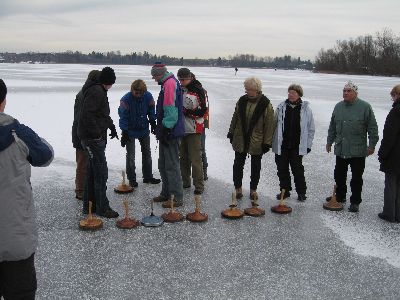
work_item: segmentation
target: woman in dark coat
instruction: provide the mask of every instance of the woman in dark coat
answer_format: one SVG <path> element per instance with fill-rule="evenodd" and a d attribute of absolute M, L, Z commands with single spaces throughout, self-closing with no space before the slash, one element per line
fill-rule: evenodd
<path fill-rule="evenodd" d="M 379 161 L 381 162 L 380 170 L 385 173 L 385 178 L 384 201 L 383 212 L 377 214 L 380 218 L 390 222 L 400 222 L 400 161 L 399 157 L 400 153 L 400 84 L 393 88 L 390 94 L 394 103 L 386 119 L 383 132 L 383 137 L 380 148 L 378 152 Z"/>

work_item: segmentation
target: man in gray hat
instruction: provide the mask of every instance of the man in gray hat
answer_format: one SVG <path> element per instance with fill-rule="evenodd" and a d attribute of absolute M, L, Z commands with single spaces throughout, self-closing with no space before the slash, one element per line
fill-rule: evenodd
<path fill-rule="evenodd" d="M 158 165 L 162 181 L 162 189 L 160 195 L 152 199 L 156 202 L 166 202 L 162 204 L 164 208 L 169 208 L 172 204 L 169 198 L 174 194 L 174 206 L 178 207 L 183 205 L 183 188 L 180 168 L 179 149 L 179 142 L 184 133 L 184 125 L 182 107 L 183 100 L 181 87 L 179 83 L 172 73 L 168 72 L 166 66 L 161 63 L 156 63 L 151 70 L 152 77 L 161 87 L 157 102 L 156 111 L 157 118 L 156 137 L 160 141 L 159 148 L 159 156 Z"/>

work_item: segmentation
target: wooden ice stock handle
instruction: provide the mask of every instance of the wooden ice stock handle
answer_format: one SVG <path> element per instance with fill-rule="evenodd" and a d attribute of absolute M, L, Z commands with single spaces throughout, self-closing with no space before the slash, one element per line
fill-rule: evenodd
<path fill-rule="evenodd" d="M 125 219 L 128 219 L 129 209 L 128 202 L 126 199 L 123 201 L 125 212 Z"/>
<path fill-rule="evenodd" d="M 122 179 L 123 177 L 122 185 L 126 185 L 125 176 L 125 172 L 123 169 L 122 174 Z"/>
<path fill-rule="evenodd" d="M 285 189 L 282 189 L 281 194 L 280 204 L 278 205 L 284 206 L 285 204 L 284 203 L 284 199 Z"/>
<path fill-rule="evenodd" d="M 92 219 L 92 201 L 89 201 L 88 217 L 88 219 Z"/>

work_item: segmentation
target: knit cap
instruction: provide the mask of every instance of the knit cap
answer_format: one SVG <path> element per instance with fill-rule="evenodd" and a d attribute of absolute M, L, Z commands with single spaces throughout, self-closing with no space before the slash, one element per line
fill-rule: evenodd
<path fill-rule="evenodd" d="M 100 74 L 99 79 L 100 83 L 106 85 L 112 85 L 115 83 L 116 79 L 115 73 L 113 69 L 110 67 L 107 67 L 103 68 Z"/>
<path fill-rule="evenodd" d="M 180 68 L 177 73 L 178 78 L 189 78 L 191 77 L 191 73 L 189 69 L 187 68 Z"/>
<path fill-rule="evenodd" d="M 153 66 L 151 70 L 151 74 L 154 78 L 154 76 L 159 76 L 164 75 L 167 71 L 166 65 L 161 63 L 162 62 L 156 62 Z"/>

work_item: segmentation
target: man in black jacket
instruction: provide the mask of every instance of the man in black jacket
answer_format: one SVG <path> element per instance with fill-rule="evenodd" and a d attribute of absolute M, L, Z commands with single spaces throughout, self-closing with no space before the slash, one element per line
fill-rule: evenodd
<path fill-rule="evenodd" d="M 72 128 L 72 142 L 73 146 L 76 150 L 76 165 L 75 188 L 76 199 L 82 200 L 84 191 L 84 183 L 86 175 L 86 156 L 77 132 L 78 126 L 78 122 L 80 118 L 84 97 L 82 88 L 76 96 L 74 107 L 74 118 Z M 101 72 L 98 70 L 92 70 L 89 74 L 86 81 L 98 82 L 98 78 Z"/>
<path fill-rule="evenodd" d="M 400 84 L 394 87 L 391 92 L 392 99 L 394 103 L 386 119 L 383 132 L 383 137 L 380 148 L 378 152 L 378 157 L 381 164 L 380 166 L 380 170 L 385 173 L 384 205 L 382 213 L 377 214 L 380 218 L 390 222 L 400 222 L 400 162 L 399 158 L 400 148 Z"/>
<path fill-rule="evenodd" d="M 96 212 L 98 216 L 103 216 L 107 218 L 115 218 L 119 216 L 118 213 L 111 209 L 109 205 L 109 201 L 106 195 L 108 174 L 107 162 L 105 155 L 105 151 L 107 140 L 107 128 L 111 131 L 110 135 L 111 139 L 118 138 L 118 134 L 111 118 L 107 92 L 115 82 L 116 78 L 113 68 L 108 67 L 104 67 L 99 76 L 99 82 L 87 81 L 82 89 L 84 97 L 81 114 L 78 124 L 78 136 L 86 152 L 88 164 L 87 165 L 87 171 L 83 201 L 83 213 L 88 213 L 88 208 L 89 200 L 93 202 L 93 212 Z"/>

